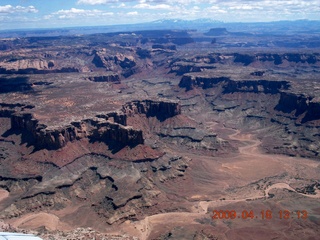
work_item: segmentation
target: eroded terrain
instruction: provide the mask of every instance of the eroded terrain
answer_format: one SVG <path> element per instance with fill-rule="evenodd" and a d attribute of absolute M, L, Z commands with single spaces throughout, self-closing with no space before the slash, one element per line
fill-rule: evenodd
<path fill-rule="evenodd" d="M 215 30 L 203 35 L 207 42 L 198 42 L 187 31 L 165 31 L 101 34 L 72 37 L 36 37 L 2 40 L 8 49 L 0 53 L 0 206 L 3 229 L 23 229 L 35 231 L 45 239 L 89 238 L 106 239 L 317 239 L 320 233 L 320 156 L 320 98 L 320 51 L 316 48 L 291 49 L 282 47 L 268 48 L 268 41 L 254 47 L 229 45 L 229 50 L 218 44 L 227 44 L 232 38 L 218 38 L 218 43 L 209 37 Z M 214 210 L 237 211 L 236 219 L 212 219 Z M 261 211 L 272 211 L 272 219 L 262 219 Z M 280 219 L 279 211 L 290 211 L 290 219 Z M 254 216 L 244 220 L 241 214 L 245 211 L 254 211 Z"/>

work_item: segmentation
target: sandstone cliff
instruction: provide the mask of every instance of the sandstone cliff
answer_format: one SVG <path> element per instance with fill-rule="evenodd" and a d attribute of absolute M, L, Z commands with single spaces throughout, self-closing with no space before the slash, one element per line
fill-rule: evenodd
<path fill-rule="evenodd" d="M 104 142 L 109 145 L 113 145 L 119 148 L 126 146 L 132 147 L 144 143 L 143 134 L 142 130 L 134 129 L 127 125 L 127 115 L 138 114 L 144 114 L 148 117 L 155 117 L 161 121 L 179 114 L 181 112 L 179 103 L 173 102 L 157 101 L 147 100 L 141 101 L 134 101 L 127 103 L 123 106 L 122 111 L 112 112 L 98 115 L 94 118 L 83 120 L 79 122 L 73 122 L 69 125 L 56 128 L 53 129 L 43 124 L 40 124 L 38 120 L 34 118 L 31 113 L 25 113 L 21 112 L 17 113 L 3 111 L 3 114 L 11 117 L 11 129 L 15 130 L 19 130 L 27 134 L 33 138 L 28 140 L 30 145 L 34 145 L 36 149 L 58 149 L 64 147 L 67 143 L 84 138 L 88 138 L 92 142 Z"/>
<path fill-rule="evenodd" d="M 241 92 L 265 93 L 269 93 L 273 94 L 278 93 L 283 89 L 288 89 L 289 85 L 290 84 L 286 81 L 262 80 L 233 80 L 227 77 L 222 77 L 200 76 L 196 76 L 192 74 L 185 74 L 180 81 L 179 86 L 188 90 L 192 90 L 195 86 L 200 87 L 204 89 L 220 86 L 224 89 L 224 93 Z"/>
<path fill-rule="evenodd" d="M 118 74 L 114 73 L 110 72 L 112 73 L 106 74 L 108 75 L 92 76 L 85 78 L 90 81 L 97 82 L 107 82 L 120 83 L 120 78 Z"/>
<path fill-rule="evenodd" d="M 243 53 L 211 53 L 207 55 L 196 55 L 189 58 L 179 58 L 172 60 L 169 66 L 170 68 L 170 72 L 174 72 L 178 75 L 182 75 L 189 72 L 197 72 L 204 71 L 208 69 L 213 69 L 216 67 L 215 64 L 225 64 L 230 65 L 239 64 L 245 66 L 252 66 L 257 65 L 261 67 L 265 67 L 268 69 L 273 66 L 280 67 L 287 67 L 289 66 L 294 67 L 301 66 L 314 65 L 319 66 L 320 60 L 320 55 L 317 53 L 286 53 L 280 54 L 276 53 L 270 54 L 272 53 L 241 54 Z"/>
<path fill-rule="evenodd" d="M 141 101 L 137 100 L 125 104 L 122 109 L 124 113 L 128 114 L 130 117 L 130 115 L 139 114 L 144 114 L 148 117 L 155 117 L 161 121 L 165 120 L 166 119 L 177 115 L 181 113 L 181 109 L 179 103 L 176 102 L 162 101 L 145 100 Z"/>
<path fill-rule="evenodd" d="M 94 51 L 94 56 L 92 62 L 97 68 L 104 68 L 108 71 L 117 72 L 121 73 L 126 78 L 130 76 L 136 72 L 137 71 L 136 67 L 137 63 L 134 56 L 129 54 L 119 54 L 111 55 L 107 53 L 103 48 L 102 50 L 98 51 Z"/>
<path fill-rule="evenodd" d="M 303 95 L 304 94 L 299 94 L 287 92 L 282 92 L 280 96 L 280 99 L 278 104 L 275 108 L 276 110 L 281 111 L 285 113 L 290 113 L 294 114 L 295 117 L 300 118 L 301 123 L 304 123 L 309 121 L 318 120 L 320 119 L 320 101 L 312 97 Z"/>
<path fill-rule="evenodd" d="M 74 122 L 70 125 L 61 127 L 56 129 L 50 129 L 45 125 L 39 124 L 37 120 L 33 118 L 32 114 L 28 113 L 22 114 L 15 114 L 11 116 L 11 127 L 12 129 L 25 131 L 33 136 L 33 140 L 32 144 L 38 149 L 58 149 L 64 147 L 69 142 L 71 142 L 77 139 L 85 138 L 90 138 L 91 141 L 100 141 L 108 144 L 113 143 L 119 144 L 121 146 L 134 146 L 143 143 L 142 131 L 133 129 L 122 125 L 118 123 L 99 118 L 84 120 L 80 122 Z M 114 113 L 109 114 L 113 117 L 114 121 L 125 122 L 122 115 L 118 116 Z"/>

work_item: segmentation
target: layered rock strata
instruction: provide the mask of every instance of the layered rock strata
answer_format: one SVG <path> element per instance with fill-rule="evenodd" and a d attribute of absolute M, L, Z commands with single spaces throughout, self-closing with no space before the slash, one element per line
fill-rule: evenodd
<path fill-rule="evenodd" d="M 301 123 L 304 123 L 309 121 L 318 120 L 320 119 L 320 100 L 313 97 L 304 95 L 305 94 L 298 94 L 287 92 L 281 92 L 280 99 L 278 104 L 275 108 L 276 110 L 281 111 L 285 113 L 293 113 L 295 117 L 297 117 L 301 116 L 300 119 Z"/>
<path fill-rule="evenodd" d="M 86 78 L 87 80 L 95 82 L 107 82 L 120 83 L 120 78 L 118 74 L 114 73 L 110 72 L 112 73 L 106 74 L 108 75 L 95 76 L 91 76 Z"/>
<path fill-rule="evenodd" d="M 174 102 L 155 101 L 149 100 L 144 100 L 142 101 L 133 101 L 125 104 L 121 111 L 97 115 L 95 118 L 87 119 L 77 122 L 73 122 L 69 125 L 54 129 L 52 129 L 44 124 L 40 124 L 38 120 L 34 118 L 31 113 L 21 113 L 6 112 L 3 109 L 3 114 L 7 115 L 11 115 L 11 129 L 25 132 L 33 138 L 29 144 L 36 146 L 36 149 L 58 149 L 64 147 L 69 142 L 83 138 L 88 138 L 93 142 L 99 141 L 109 144 L 115 144 L 120 147 L 127 146 L 135 146 L 144 143 L 143 134 L 141 130 L 134 129 L 127 125 L 127 116 L 134 114 L 143 114 L 147 117 L 156 117 L 160 120 L 164 120 L 168 118 L 172 117 L 181 113 L 180 106 L 178 103 Z"/>
<path fill-rule="evenodd" d="M 109 121 L 105 119 L 98 118 L 83 120 L 79 122 L 73 122 L 69 125 L 56 129 L 51 129 L 42 124 L 29 113 L 24 114 L 14 114 L 11 118 L 11 125 L 12 129 L 25 131 L 33 136 L 34 146 L 38 149 L 58 149 L 64 147 L 69 142 L 83 138 L 89 138 L 93 141 L 102 141 L 107 143 L 116 142 L 121 145 L 126 146 L 124 145 L 134 146 L 139 144 L 143 144 L 142 130 L 136 130 L 118 123 Z M 122 119 L 118 116 L 113 119 Z M 117 115 L 112 113 L 111 115 Z"/>
<path fill-rule="evenodd" d="M 172 101 L 173 102 L 165 101 L 159 101 L 145 100 L 141 101 L 137 100 L 125 104 L 122 109 L 123 112 L 128 115 L 139 114 L 144 114 L 148 117 L 155 117 L 161 121 L 171 117 L 173 117 L 181 113 L 181 109 L 179 103 Z"/>
<path fill-rule="evenodd" d="M 172 61 L 170 65 L 172 72 L 176 71 L 177 66 L 201 64 L 210 66 L 211 65 L 219 63 L 220 64 L 243 64 L 244 66 L 248 66 L 254 63 L 260 63 L 269 66 L 271 65 L 280 67 L 282 64 L 287 63 L 293 66 L 306 64 L 311 65 L 315 65 L 319 63 L 320 59 L 320 55 L 317 53 L 284 53 L 280 54 L 276 53 L 258 53 L 254 54 L 230 53 L 212 53 L 202 56 L 203 55 L 198 55 L 191 58 L 182 59 L 178 58 Z"/>
<path fill-rule="evenodd" d="M 185 74 L 180 81 L 179 86 L 187 90 L 191 90 L 196 86 L 205 89 L 214 87 L 218 87 L 220 84 L 223 88 L 225 93 L 232 92 L 243 92 L 264 93 L 279 93 L 281 90 L 288 89 L 290 83 L 286 81 L 261 80 L 233 80 L 227 77 L 222 77 L 200 76 L 196 76 L 192 74 Z"/>

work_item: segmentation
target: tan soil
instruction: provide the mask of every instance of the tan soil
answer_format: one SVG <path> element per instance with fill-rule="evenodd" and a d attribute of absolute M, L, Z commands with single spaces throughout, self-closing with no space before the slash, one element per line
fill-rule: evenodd
<path fill-rule="evenodd" d="M 0 202 L 9 197 L 9 192 L 3 189 L 0 189 Z"/>

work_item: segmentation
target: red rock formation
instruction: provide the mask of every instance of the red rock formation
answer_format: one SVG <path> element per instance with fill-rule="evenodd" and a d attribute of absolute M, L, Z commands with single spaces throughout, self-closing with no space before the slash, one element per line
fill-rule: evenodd
<path fill-rule="evenodd" d="M 94 120 L 92 119 L 84 120 L 80 122 L 73 122 L 72 125 L 61 127 L 57 129 L 48 129 L 46 125 L 38 124 L 38 120 L 34 119 L 31 113 L 26 113 L 24 114 L 15 114 L 11 116 L 11 127 L 12 129 L 25 131 L 33 137 L 33 142 L 30 142 L 38 149 L 58 149 L 64 147 L 69 142 L 86 137 L 93 141 L 100 141 L 108 143 L 115 142 L 123 146 L 127 145 L 132 146 L 140 144 L 143 144 L 142 130 L 137 130 L 115 123 L 100 119 Z M 123 118 L 119 117 L 119 121 L 124 122 Z"/>
<path fill-rule="evenodd" d="M 122 112 L 113 112 L 97 115 L 97 118 L 83 120 L 79 122 L 73 122 L 69 125 L 60 127 L 55 129 L 49 129 L 46 125 L 40 124 L 38 120 L 34 118 L 31 113 L 22 113 L 12 114 L 11 119 L 11 128 L 15 130 L 21 130 L 33 137 L 30 143 L 38 149 L 58 149 L 64 147 L 67 143 L 84 138 L 89 138 L 91 142 L 104 142 L 109 145 L 115 145 L 119 148 L 126 146 L 134 146 L 144 143 L 143 134 L 141 130 L 134 129 L 131 127 L 127 126 L 127 114 L 144 114 L 148 117 L 156 117 L 161 121 L 181 113 L 179 104 L 175 102 L 167 102 L 159 101 L 146 100 L 142 101 L 135 101 L 128 103 L 123 106 Z"/>
<path fill-rule="evenodd" d="M 129 116 L 135 114 L 144 114 L 148 117 L 156 117 L 160 120 L 162 121 L 166 119 L 177 115 L 181 113 L 181 109 L 179 104 L 177 102 L 161 101 L 145 100 L 141 101 L 137 100 L 125 104 L 122 109 L 124 113 L 128 114 Z"/>
<path fill-rule="evenodd" d="M 288 89 L 290 83 L 286 81 L 264 80 L 232 80 L 227 77 L 221 77 L 201 76 L 197 76 L 190 74 L 185 74 L 180 81 L 179 86 L 187 90 L 191 90 L 194 86 L 200 87 L 204 89 L 215 87 L 222 84 L 225 93 L 234 92 L 251 92 L 258 93 L 258 92 L 275 94 L 280 92 L 280 90 L 284 89 Z"/>

